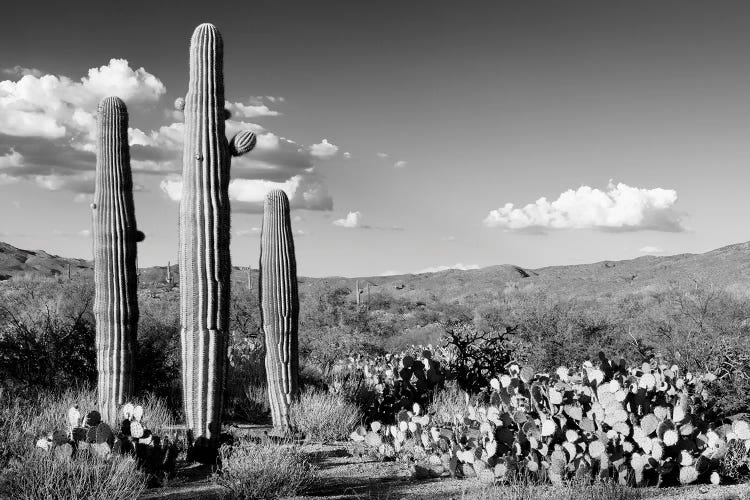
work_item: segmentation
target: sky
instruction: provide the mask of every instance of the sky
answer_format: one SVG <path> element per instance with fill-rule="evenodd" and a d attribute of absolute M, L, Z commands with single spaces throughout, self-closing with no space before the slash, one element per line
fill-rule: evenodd
<path fill-rule="evenodd" d="M 223 34 L 228 131 L 253 130 L 259 138 L 257 148 L 232 164 L 232 264 L 257 267 L 263 194 L 272 188 L 283 188 L 291 198 L 299 274 L 309 276 L 358 276 L 473 268 L 508 263 L 530 268 L 709 250 L 750 239 L 748 183 L 750 174 L 750 6 L 747 2 L 659 1 L 475 1 L 300 1 L 210 2 L 132 2 L 21 2 L 5 10 L 0 29 L 0 241 L 70 257 L 91 258 L 90 213 L 95 163 L 96 107 L 101 98 L 118 94 L 128 105 L 137 222 L 147 239 L 139 245 L 139 266 L 177 262 L 183 118 L 172 103 L 187 91 L 189 38 L 198 23 L 213 22 Z"/>

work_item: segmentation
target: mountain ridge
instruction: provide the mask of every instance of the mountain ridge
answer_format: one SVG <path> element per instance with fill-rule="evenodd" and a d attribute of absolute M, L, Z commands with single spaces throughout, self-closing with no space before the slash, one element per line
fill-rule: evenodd
<path fill-rule="evenodd" d="M 333 276 L 316 278 L 299 276 L 301 293 L 321 292 L 325 289 L 348 288 L 354 297 L 357 280 L 365 301 L 368 284 L 372 292 L 407 298 L 419 302 L 439 300 L 447 302 L 476 303 L 497 299 L 506 288 L 540 287 L 554 293 L 569 296 L 601 299 L 663 287 L 675 282 L 704 282 L 750 296 L 750 241 L 725 246 L 703 253 L 687 253 L 659 256 L 649 255 L 617 261 L 605 260 L 594 263 L 526 268 L 510 264 L 500 264 L 472 270 L 448 270 L 431 273 L 352 277 Z M 56 256 L 41 250 L 24 250 L 0 241 L 0 281 L 28 273 L 44 276 L 67 276 L 69 268 L 71 276 L 93 276 L 93 263 L 88 260 Z M 141 284 L 150 288 L 166 284 L 166 266 L 139 268 Z M 234 267 L 233 279 L 235 285 L 252 286 L 257 283 L 257 268 L 251 271 L 249 277 L 244 268 Z M 176 284 L 179 279 L 179 270 L 174 264 L 171 269 Z"/>

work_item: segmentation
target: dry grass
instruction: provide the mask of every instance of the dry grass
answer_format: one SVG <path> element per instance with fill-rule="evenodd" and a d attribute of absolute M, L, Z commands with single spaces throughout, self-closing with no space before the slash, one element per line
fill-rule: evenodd
<path fill-rule="evenodd" d="M 223 445 L 219 451 L 221 465 L 212 480 L 225 489 L 226 497 L 233 499 L 265 499 L 299 495 L 311 486 L 315 478 L 314 470 L 303 453 L 295 445 L 279 445 L 272 443 L 257 444 L 246 440 L 230 445 Z"/>
<path fill-rule="evenodd" d="M 455 381 L 447 383 L 445 388 L 435 393 L 433 400 L 429 406 L 428 411 L 432 416 L 431 420 L 432 424 L 439 427 L 446 426 L 451 427 L 455 422 L 457 415 L 468 415 L 466 401 L 466 393 L 460 389 Z"/>
<path fill-rule="evenodd" d="M 506 485 L 489 487 L 476 493 L 466 493 L 461 497 L 465 500 L 628 500 L 645 498 L 644 492 L 628 487 L 621 486 L 614 482 L 596 481 L 592 483 L 578 480 L 556 485 L 535 483 L 521 480 Z"/>
<path fill-rule="evenodd" d="M 30 449 L 23 455 L 12 460 L 4 474 L 4 480 L 0 485 L 0 497 L 24 500 L 42 499 L 59 500 L 129 500 L 138 498 L 146 487 L 146 475 L 138 469 L 135 461 L 132 457 L 114 456 L 108 459 L 100 459 L 88 453 L 80 453 L 75 459 L 59 457 L 42 450 Z"/>
<path fill-rule="evenodd" d="M 303 433 L 308 441 L 327 442 L 347 439 L 353 428 L 363 420 L 363 413 L 358 406 L 346 400 L 343 396 L 319 390 L 307 390 L 301 394 L 299 398 L 293 402 L 290 411 L 290 415 L 292 427 Z"/>

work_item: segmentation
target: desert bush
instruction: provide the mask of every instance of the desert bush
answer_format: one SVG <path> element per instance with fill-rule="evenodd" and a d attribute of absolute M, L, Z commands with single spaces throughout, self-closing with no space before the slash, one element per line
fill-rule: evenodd
<path fill-rule="evenodd" d="M 147 476 L 139 470 L 134 459 L 128 456 L 112 456 L 106 459 L 99 458 L 89 453 L 78 453 L 75 458 L 65 457 L 35 449 L 29 449 L 21 456 L 11 462 L 5 473 L 3 488 L 9 498 L 30 500 L 40 498 L 66 500 L 132 500 L 138 498 L 146 486 Z"/>
<path fill-rule="evenodd" d="M 507 364 L 513 359 L 514 347 L 509 336 L 513 333 L 512 329 L 480 331 L 473 324 L 466 322 L 456 322 L 443 325 L 446 333 L 443 343 L 445 348 L 453 354 L 449 360 L 447 368 L 449 376 L 457 381 L 460 388 L 470 393 L 476 393 L 489 385 L 489 379 L 495 374 L 503 372 Z"/>
<path fill-rule="evenodd" d="M 732 482 L 740 483 L 747 482 L 750 478 L 750 450 L 739 440 L 730 442 L 725 456 L 720 460 L 719 467 L 719 473 L 728 479 Z"/>
<path fill-rule="evenodd" d="M 265 499 L 299 495 L 312 485 L 315 478 L 314 470 L 303 453 L 293 445 L 281 445 L 270 443 L 258 444 L 248 440 L 242 440 L 230 445 L 222 445 L 219 451 L 220 465 L 211 480 L 224 488 L 228 498 L 237 499 Z"/>
<path fill-rule="evenodd" d="M 241 419 L 253 423 L 267 423 L 270 418 L 270 409 L 266 385 L 266 377 L 264 355 L 265 350 L 262 341 L 262 337 L 250 337 L 235 331 L 229 350 L 229 376 L 227 382 L 225 412 L 225 418 Z"/>
<path fill-rule="evenodd" d="M 644 494 L 642 491 L 615 483 L 611 481 L 595 481 L 575 480 L 557 485 L 545 484 L 522 479 L 510 483 L 506 485 L 490 487 L 474 494 L 464 494 L 462 498 L 468 500 L 568 500 L 627 500 L 644 498 Z"/>
<path fill-rule="evenodd" d="M 164 294 L 154 297 L 147 291 L 140 291 L 139 298 L 140 317 L 138 331 L 136 362 L 137 368 L 134 373 L 134 384 L 138 392 L 149 392 L 167 401 L 170 407 L 178 411 L 182 407 L 181 384 L 181 367 L 179 306 L 177 294 Z"/>
<path fill-rule="evenodd" d="M 44 387 L 49 388 L 66 387 L 83 382 L 96 382 L 96 358 L 94 345 L 95 329 L 92 311 L 93 287 L 91 283 L 30 276 L 22 276 L 0 283 L 0 384 L 9 387 Z"/>
<path fill-rule="evenodd" d="M 358 406 L 348 401 L 340 395 L 319 390 L 313 389 L 304 391 L 292 404 L 290 411 L 291 426 L 303 433 L 308 441 L 325 442 L 346 439 L 355 426 L 359 424 L 364 416 Z"/>
<path fill-rule="evenodd" d="M 428 408 L 432 424 L 441 427 L 450 427 L 455 424 L 457 415 L 468 416 L 467 407 L 467 402 L 468 394 L 464 391 L 460 389 L 456 381 L 450 381 L 442 390 L 436 391 Z M 462 419 L 461 424 L 464 424 Z"/>

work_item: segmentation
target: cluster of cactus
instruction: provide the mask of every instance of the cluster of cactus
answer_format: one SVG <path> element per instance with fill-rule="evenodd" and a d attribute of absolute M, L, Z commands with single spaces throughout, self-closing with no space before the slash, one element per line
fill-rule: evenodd
<path fill-rule="evenodd" d="M 194 457 L 202 461 L 213 461 L 221 430 L 222 403 L 229 340 L 230 258 L 230 211 L 228 191 L 231 157 L 241 155 L 253 149 L 257 140 L 253 132 L 240 132 L 229 142 L 225 135 L 225 121 L 230 115 L 225 109 L 223 67 L 223 43 L 221 35 L 214 25 L 206 23 L 195 28 L 190 45 L 190 77 L 187 95 L 174 103 L 185 115 L 185 132 L 183 158 L 183 187 L 180 208 L 180 264 L 182 377 L 184 408 L 192 451 L 203 450 Z"/>
<path fill-rule="evenodd" d="M 367 356 L 357 355 L 337 363 L 331 372 L 340 379 L 342 374 L 357 374 L 377 395 L 364 410 L 366 419 L 370 421 L 379 421 L 392 424 L 395 415 L 398 411 L 416 404 L 425 406 L 431 401 L 435 391 L 443 387 L 445 374 L 440 362 L 441 354 L 436 355 L 431 346 L 417 346 L 406 352 L 394 355 L 388 354 L 381 356 Z M 334 380 L 331 389 L 335 392 L 339 390 L 340 381 Z"/>
<path fill-rule="evenodd" d="M 291 225 L 289 200 L 284 191 L 276 189 L 269 192 L 265 198 L 260 251 L 260 269 L 259 297 L 261 317 L 266 349 L 265 364 L 269 399 L 273 425 L 278 432 L 285 433 L 290 429 L 289 409 L 293 398 L 297 395 L 299 371 L 298 337 L 299 300 L 293 235 Z"/>
<path fill-rule="evenodd" d="M 419 405 L 404 406 L 395 413 L 395 423 L 389 425 L 377 420 L 352 432 L 351 439 L 379 455 L 414 460 L 417 473 L 428 475 L 476 476 L 495 482 L 509 481 L 517 474 L 537 476 L 541 480 L 559 482 L 574 477 L 613 478 L 624 484 L 643 485 L 671 485 L 704 482 L 720 483 L 729 480 L 721 461 L 732 446 L 750 450 L 750 424 L 745 419 L 718 419 L 706 402 L 706 387 L 716 378 L 711 374 L 698 376 L 656 361 L 628 369 L 623 361 L 615 364 L 601 355 L 599 367 L 587 361 L 578 372 L 561 366 L 554 374 L 537 373 L 530 367 L 510 364 L 506 373 L 490 381 L 491 389 L 467 400 L 465 410 L 456 415 L 425 414 Z M 437 421 L 452 421 L 452 425 L 438 426 Z"/>
<path fill-rule="evenodd" d="M 128 113 L 124 102 L 116 97 L 107 97 L 101 101 L 98 110 L 97 159 L 94 200 L 92 204 L 95 298 L 93 309 L 96 323 L 96 342 L 98 381 L 98 407 L 106 421 L 113 421 L 116 416 L 116 408 L 132 393 L 133 377 L 133 365 L 139 313 L 137 299 L 137 280 L 136 271 L 137 243 L 143 240 L 143 233 L 137 230 L 134 209 L 128 139 Z"/>
<path fill-rule="evenodd" d="M 68 431 L 57 430 L 36 442 L 36 447 L 54 453 L 57 458 L 72 459 L 82 453 L 89 453 L 104 460 L 115 454 L 131 455 L 137 463 L 154 481 L 174 475 L 179 449 L 176 442 L 167 437 L 159 437 L 146 427 L 143 421 L 143 408 L 127 403 L 121 407 L 122 420 L 119 431 L 115 431 L 103 420 L 100 412 L 93 410 L 82 416 L 78 405 L 70 408 L 67 413 Z"/>

